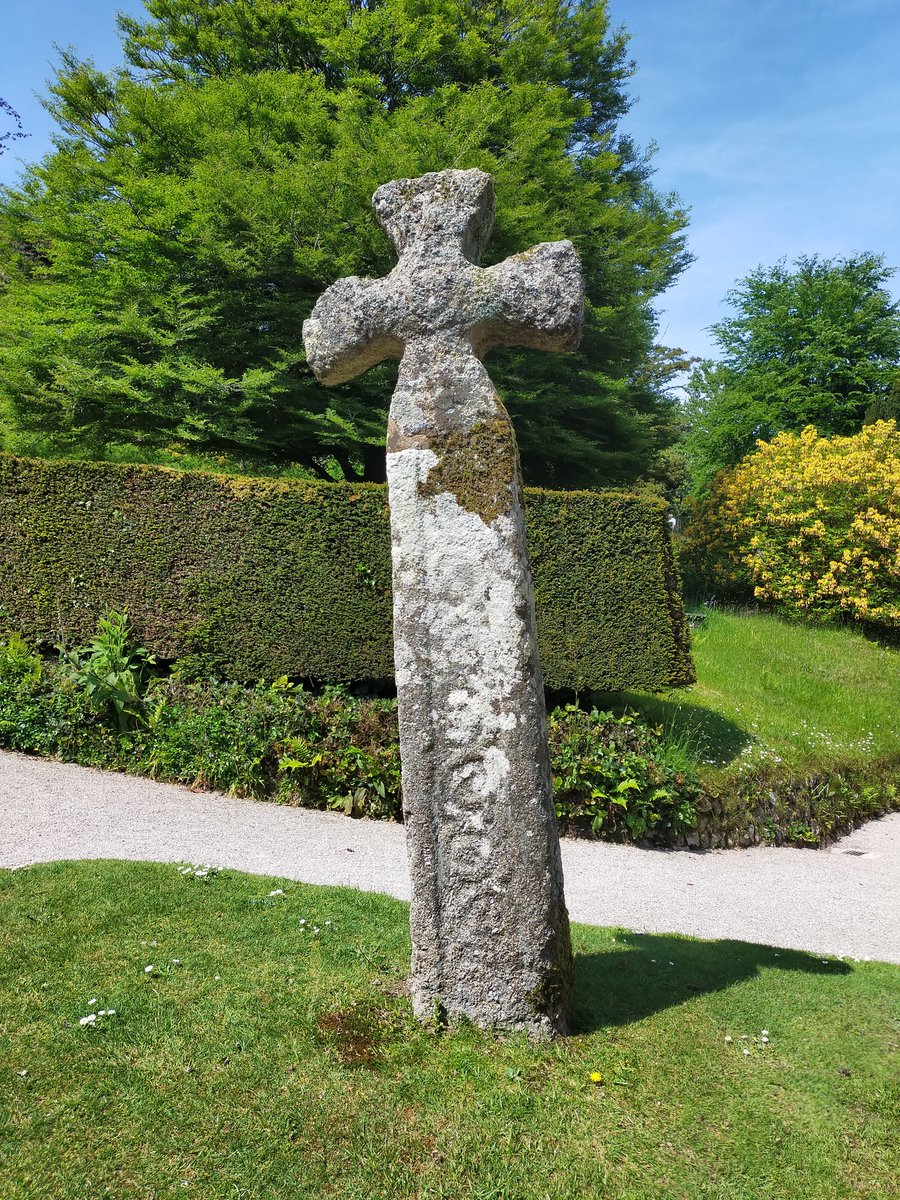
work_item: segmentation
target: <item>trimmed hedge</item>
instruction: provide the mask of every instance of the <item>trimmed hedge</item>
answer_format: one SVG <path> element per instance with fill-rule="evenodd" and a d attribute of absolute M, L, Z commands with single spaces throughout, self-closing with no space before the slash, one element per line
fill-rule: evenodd
<path fill-rule="evenodd" d="M 127 609 L 135 637 L 162 660 L 178 659 L 197 674 L 240 680 L 296 676 L 337 682 L 392 677 L 390 545 L 386 489 L 379 485 L 281 481 L 180 472 L 160 467 L 35 460 L 0 455 L 0 615 L 9 626 L 43 643 L 86 641 L 105 608 Z M 553 689 L 660 690 L 692 683 L 694 671 L 663 501 L 636 493 L 555 492 L 527 489 L 526 508 L 535 585 L 541 657 L 547 686 Z"/>
<path fill-rule="evenodd" d="M 716 780 L 703 779 L 696 807 L 696 828 L 684 836 L 684 844 L 693 848 L 714 849 L 768 844 L 818 847 L 828 845 L 868 821 L 900 809 L 900 759 L 888 755 L 862 764 L 837 760 L 827 767 L 798 773 L 778 765 L 764 765 L 746 774 L 731 770 Z"/>

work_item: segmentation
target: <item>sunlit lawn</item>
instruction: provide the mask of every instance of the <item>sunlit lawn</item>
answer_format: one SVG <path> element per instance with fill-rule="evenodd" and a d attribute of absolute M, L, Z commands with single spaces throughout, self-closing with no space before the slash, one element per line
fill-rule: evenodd
<path fill-rule="evenodd" d="M 658 699 L 632 692 L 624 700 L 664 726 L 670 739 L 684 749 L 686 756 L 706 768 L 725 767 L 733 763 L 783 762 L 786 768 L 803 769 L 900 758 L 900 648 L 880 645 L 851 630 L 790 622 L 768 614 L 706 610 L 706 618 L 692 636 L 698 683 L 693 687 Z"/>
<path fill-rule="evenodd" d="M 381 897 L 228 873 L 194 881 L 170 866 L 80 862 L 0 873 L 0 1095 L 0 1195 L 5 1200 L 196 1197 L 206 1200 L 275 1200 L 314 1197 L 484 1200 L 581 1197 L 841 1200 L 896 1195 L 898 967 L 843 962 L 758 946 L 576 928 L 578 1033 L 554 1044 L 498 1039 L 469 1028 L 438 1032 L 413 1021 L 402 987 L 409 957 L 405 905 Z M 80 1024 L 91 1012 L 112 1009 L 116 1014 Z"/>

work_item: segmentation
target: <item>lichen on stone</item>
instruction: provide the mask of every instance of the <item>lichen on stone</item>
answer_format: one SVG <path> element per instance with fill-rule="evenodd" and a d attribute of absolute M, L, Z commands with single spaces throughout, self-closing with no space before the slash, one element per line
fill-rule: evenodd
<path fill-rule="evenodd" d="M 479 265 L 493 219 L 493 188 L 485 172 L 452 170 L 383 184 L 374 195 L 375 215 L 398 249 L 398 266 L 385 278 L 334 283 L 319 299 L 303 330 L 310 366 L 326 383 L 341 383 L 386 357 L 402 355 L 390 413 L 386 467 L 391 511 L 395 653 L 406 828 L 410 859 L 413 1009 L 428 1020 L 437 1002 L 449 1013 L 483 1025 L 550 1034 L 565 1030 L 571 949 L 548 763 L 543 699 L 516 444 L 512 426 L 481 359 L 496 346 L 520 346 L 563 351 L 577 346 L 583 314 L 583 285 L 577 253 L 571 242 L 546 243 L 483 270 Z"/>
<path fill-rule="evenodd" d="M 510 511 L 514 501 L 514 485 L 519 475 L 518 451 L 511 421 L 505 412 L 493 419 L 478 422 L 467 431 L 454 431 L 431 437 L 429 447 L 438 457 L 438 461 L 431 469 L 425 481 L 419 485 L 420 495 L 428 497 L 449 493 L 453 495 L 460 507 L 479 516 L 486 524 L 490 524 L 499 514 Z"/>

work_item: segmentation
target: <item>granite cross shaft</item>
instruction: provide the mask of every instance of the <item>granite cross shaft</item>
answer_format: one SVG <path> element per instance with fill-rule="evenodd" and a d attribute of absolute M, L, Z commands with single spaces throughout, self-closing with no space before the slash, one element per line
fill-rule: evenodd
<path fill-rule="evenodd" d="M 569 241 L 545 243 L 484 270 L 477 265 L 494 221 L 492 178 L 479 170 L 450 170 L 386 184 L 373 197 L 375 215 L 398 249 L 399 262 L 385 279 L 340 279 L 321 296 L 303 330 L 309 364 L 325 384 L 342 384 L 390 356 L 401 360 L 388 423 L 387 468 L 392 540 L 395 657 L 404 804 L 411 878 L 412 998 L 418 1016 L 466 1017 L 476 1024 L 551 1034 L 565 1032 L 572 959 L 548 756 L 544 694 L 536 641 L 533 590 L 527 551 L 517 448 L 509 417 L 480 360 L 492 347 L 517 345 L 549 350 L 572 350 L 580 339 L 584 291 L 577 254 Z"/>

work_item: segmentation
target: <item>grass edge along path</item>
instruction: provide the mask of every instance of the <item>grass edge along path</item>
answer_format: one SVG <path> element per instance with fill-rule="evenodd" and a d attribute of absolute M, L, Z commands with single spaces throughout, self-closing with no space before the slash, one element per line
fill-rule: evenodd
<path fill-rule="evenodd" d="M 205 1200 L 334 1197 L 343 1200 L 551 1200 L 576 1195 L 633 1199 L 883 1200 L 895 1186 L 897 1087 L 896 966 L 842 961 L 760 946 L 576 927 L 578 1033 L 553 1044 L 497 1038 L 466 1027 L 447 1031 L 417 1025 L 403 991 L 409 951 L 405 905 L 382 896 L 223 872 L 183 872 L 174 866 L 83 861 L 0 872 L 0 1080 L 0 1195 L 9 1200 L 202 1196 Z"/>
<path fill-rule="evenodd" d="M 900 689 L 900 647 L 882 645 L 851 628 L 789 620 L 763 611 L 739 611 L 705 607 L 692 639 L 698 682 L 690 688 L 657 696 L 641 693 L 593 697 L 597 703 L 618 710 L 630 708 L 661 730 L 672 762 L 699 771 L 706 798 L 699 825 L 701 846 L 766 843 L 825 844 L 874 816 L 900 808 L 900 723 L 897 718 Z"/>
<path fill-rule="evenodd" d="M 850 630 L 791 622 L 766 614 L 711 611 L 695 638 L 699 681 L 693 688 L 658 697 L 635 693 L 581 697 L 601 709 L 632 709 L 647 722 L 567 704 L 548 713 L 558 816 L 565 832 L 599 832 L 604 838 L 705 847 L 763 844 L 822 845 L 872 818 L 900 808 L 900 725 L 895 718 L 900 687 L 900 649 L 881 646 Z M 93 688 L 99 669 L 82 662 L 76 675 L 12 635 L 0 643 L 0 746 L 191 786 L 379 817 L 400 817 L 400 766 L 393 701 L 325 689 L 324 693 L 303 692 L 284 679 L 253 687 L 209 681 L 186 684 L 175 675 L 150 679 L 125 732 Z"/>

